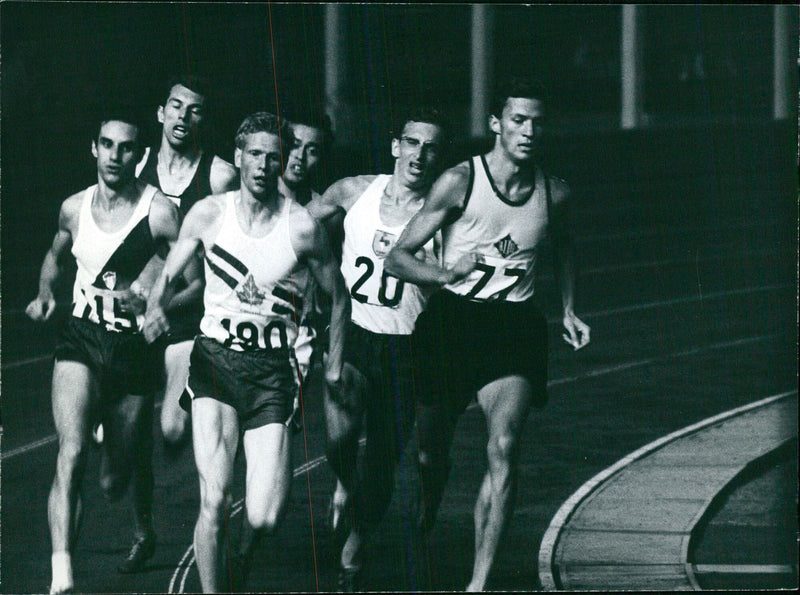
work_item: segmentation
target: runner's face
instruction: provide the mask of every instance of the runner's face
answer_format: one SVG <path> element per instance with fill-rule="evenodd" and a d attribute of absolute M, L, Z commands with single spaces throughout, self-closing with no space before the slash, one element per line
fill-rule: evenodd
<path fill-rule="evenodd" d="M 498 140 L 510 159 L 517 163 L 532 162 L 538 155 L 540 150 L 543 131 L 544 113 L 542 102 L 537 99 L 511 97 L 506 100 L 501 119 L 491 115 L 490 122 L 490 128 L 498 136 Z"/>
<path fill-rule="evenodd" d="M 428 186 L 434 181 L 435 167 L 441 156 L 443 145 L 443 132 L 439 126 L 429 123 L 412 121 L 405 124 L 400 138 L 392 139 L 392 155 L 396 159 L 394 171 L 395 175 L 399 176 L 407 187 L 416 189 Z"/>
<path fill-rule="evenodd" d="M 265 132 L 259 132 L 248 135 L 245 139 L 245 146 L 235 151 L 234 160 L 236 167 L 240 169 L 241 184 L 246 187 L 254 197 L 261 198 L 270 196 L 277 192 L 277 179 L 281 172 L 281 142 L 277 135 Z"/>
<path fill-rule="evenodd" d="M 205 97 L 177 83 L 171 90 L 165 105 L 158 108 L 158 121 L 163 125 L 162 136 L 172 146 L 177 148 L 184 147 L 196 147 L 197 143 L 199 125 L 203 120 L 203 109 Z"/>
<path fill-rule="evenodd" d="M 108 187 L 114 189 L 123 187 L 134 179 L 136 165 L 141 155 L 138 127 L 122 121 L 111 120 L 103 124 L 100 129 L 97 140 L 92 142 L 92 153 L 97 159 L 97 165 L 98 175 Z"/>
<path fill-rule="evenodd" d="M 309 184 L 315 173 L 322 159 L 323 144 L 324 138 L 323 131 L 317 128 L 300 124 L 293 124 L 294 144 L 289 154 L 286 169 L 283 175 L 284 180 L 290 188 L 297 188 Z"/>

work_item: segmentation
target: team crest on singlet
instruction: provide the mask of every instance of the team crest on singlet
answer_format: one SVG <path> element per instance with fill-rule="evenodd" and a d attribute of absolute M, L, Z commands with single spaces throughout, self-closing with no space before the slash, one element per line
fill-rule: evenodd
<path fill-rule="evenodd" d="M 252 305 L 258 305 L 262 303 L 267 295 L 260 291 L 253 278 L 252 274 L 248 274 L 246 279 L 240 290 L 235 291 L 237 296 L 241 302 Z"/>
<path fill-rule="evenodd" d="M 391 249 L 396 239 L 396 235 L 377 229 L 373 238 L 372 247 L 373 251 L 377 257 L 381 258 L 385 258 L 385 257 Z"/>
<path fill-rule="evenodd" d="M 107 271 L 103 273 L 102 278 L 105 285 L 108 290 L 114 290 L 116 283 L 116 271 Z"/>
<path fill-rule="evenodd" d="M 517 251 L 519 247 L 513 240 L 509 234 L 494 244 L 494 245 L 505 259 Z"/>

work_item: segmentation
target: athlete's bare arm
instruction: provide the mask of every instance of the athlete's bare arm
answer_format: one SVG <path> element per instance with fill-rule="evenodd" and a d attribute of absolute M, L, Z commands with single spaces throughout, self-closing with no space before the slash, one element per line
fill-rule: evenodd
<path fill-rule="evenodd" d="M 148 219 L 151 235 L 156 245 L 156 253 L 145 266 L 137 278 L 128 287 L 115 292 L 119 304 L 122 311 L 140 315 L 145 313 L 147 293 L 162 270 L 166 256 L 177 238 L 180 225 L 180 215 L 176 206 L 158 190 L 153 196 Z"/>
<path fill-rule="evenodd" d="M 194 205 L 186 216 L 176 242 L 170 251 L 161 274 L 154 285 L 148 298 L 143 331 L 146 341 L 151 342 L 170 329 L 164 312 L 165 306 L 170 303 L 175 289 L 177 279 L 193 258 L 201 258 L 204 248 L 204 241 L 215 236 L 219 223 L 220 216 L 223 211 L 223 197 L 214 195 L 200 201 Z"/>
<path fill-rule="evenodd" d="M 444 172 L 434 184 L 422 208 L 412 218 L 391 251 L 387 256 L 384 266 L 387 272 L 401 279 L 420 285 L 436 285 L 440 286 L 463 279 L 475 268 L 474 259 L 464 256 L 450 269 L 446 269 L 434 263 L 418 260 L 415 255 L 445 224 L 449 216 L 457 212 L 461 207 L 468 187 L 469 171 L 467 163 L 462 163 Z"/>
<path fill-rule="evenodd" d="M 377 176 L 371 175 L 344 178 L 334 183 L 320 196 L 313 199 L 306 207 L 311 214 L 316 220 L 326 222 L 338 213 L 346 213 Z"/>
<path fill-rule="evenodd" d="M 239 186 L 239 178 L 237 170 L 228 162 L 217 156 L 214 156 L 210 169 L 209 180 L 211 190 L 213 194 L 220 194 L 228 191 L 237 189 Z"/>
<path fill-rule="evenodd" d="M 62 204 L 59 215 L 58 229 L 51 245 L 44 258 L 40 273 L 38 295 L 27 306 L 25 312 L 33 321 L 46 321 L 51 317 L 56 305 L 53 293 L 53 287 L 63 271 L 63 259 L 70 249 L 76 232 L 83 193 L 78 193 L 66 199 Z"/>
<path fill-rule="evenodd" d="M 570 190 L 568 185 L 562 180 L 551 178 L 552 199 L 551 218 L 549 225 L 553 248 L 555 272 L 562 298 L 563 312 L 563 325 L 566 332 L 562 336 L 566 342 L 577 350 L 588 344 L 590 340 L 590 328 L 574 314 L 575 286 L 574 244 L 571 234 L 569 222 L 569 206 Z"/>
<path fill-rule="evenodd" d="M 343 354 L 346 325 L 350 319 L 351 309 L 350 298 L 342 274 L 333 257 L 329 241 L 323 227 L 312 218 L 308 212 L 299 211 L 293 223 L 293 228 L 298 232 L 293 239 L 293 246 L 296 251 L 307 264 L 319 287 L 331 297 L 331 311 L 328 354 L 325 364 L 325 380 L 330 385 L 336 386 L 340 385 L 343 360 Z"/>

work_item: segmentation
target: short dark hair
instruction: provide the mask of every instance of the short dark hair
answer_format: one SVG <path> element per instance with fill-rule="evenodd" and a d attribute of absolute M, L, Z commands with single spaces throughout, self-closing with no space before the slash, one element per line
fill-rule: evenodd
<path fill-rule="evenodd" d="M 546 88 L 538 79 L 517 76 L 513 76 L 503 80 L 496 86 L 490 107 L 490 114 L 498 118 L 502 118 L 502 113 L 508 99 L 512 97 L 519 98 L 537 99 L 546 104 L 548 101 L 548 94 Z"/>
<path fill-rule="evenodd" d="M 174 86 L 179 85 L 183 86 L 197 94 L 203 96 L 205 103 L 209 103 L 211 90 L 207 80 L 200 76 L 185 74 L 179 74 L 170 77 L 167 81 L 166 85 L 164 89 L 160 105 L 164 105 L 168 99 Z"/>
<path fill-rule="evenodd" d="M 144 127 L 142 121 L 142 117 L 133 108 L 117 107 L 104 109 L 95 121 L 95 130 L 93 140 L 95 141 L 99 140 L 100 132 L 103 126 L 110 121 L 117 121 L 125 123 L 137 128 L 137 143 L 144 147 Z"/>
<path fill-rule="evenodd" d="M 334 137 L 331 119 L 320 106 L 314 106 L 305 108 L 295 107 L 281 112 L 286 114 L 286 118 L 290 125 L 299 124 L 318 129 L 322 132 L 323 138 L 323 151 L 328 151 L 334 142 Z"/>
<path fill-rule="evenodd" d="M 418 122 L 431 124 L 440 128 L 445 139 L 445 142 L 449 142 L 450 136 L 450 130 L 449 123 L 440 109 L 430 106 L 419 106 L 404 110 L 396 120 L 391 131 L 392 138 L 399 139 L 406 125 L 410 122 Z"/>
<path fill-rule="evenodd" d="M 282 152 L 286 153 L 293 143 L 294 139 L 291 130 L 285 121 L 280 120 L 276 115 L 268 112 L 257 112 L 247 116 L 240 125 L 235 136 L 235 144 L 237 148 L 243 149 L 245 145 L 247 136 L 253 134 L 260 132 L 264 132 L 278 136 L 281 142 L 281 148 Z"/>

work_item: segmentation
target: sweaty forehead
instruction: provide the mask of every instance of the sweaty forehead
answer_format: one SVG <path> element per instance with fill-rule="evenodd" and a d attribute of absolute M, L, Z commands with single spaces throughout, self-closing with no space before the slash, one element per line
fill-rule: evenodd
<path fill-rule="evenodd" d="M 293 124 L 292 129 L 293 135 L 295 139 L 303 143 L 317 143 L 322 144 L 323 140 L 323 133 L 320 129 L 302 124 Z"/>
<path fill-rule="evenodd" d="M 205 99 L 204 96 L 197 93 L 180 84 L 176 84 L 171 88 L 168 100 L 178 99 L 184 103 L 193 104 L 203 104 Z"/>
<path fill-rule="evenodd" d="M 99 137 L 111 139 L 119 143 L 134 141 L 138 140 L 139 130 L 137 126 L 129 123 L 117 120 L 111 120 L 102 124 L 99 133 Z"/>
<path fill-rule="evenodd" d="M 518 114 L 530 117 L 540 117 L 544 115 L 544 107 L 541 100 L 533 98 L 527 98 L 509 97 L 506 101 L 504 108 L 504 115 L 509 115 Z"/>
<path fill-rule="evenodd" d="M 402 136 L 406 136 L 415 138 L 423 142 L 438 142 L 441 140 L 442 132 L 439 126 L 431 123 L 411 121 L 405 124 L 403 128 Z"/>
<path fill-rule="evenodd" d="M 244 150 L 248 150 L 257 149 L 269 153 L 281 153 L 281 142 L 278 135 L 262 131 L 247 135 L 245 138 Z"/>

